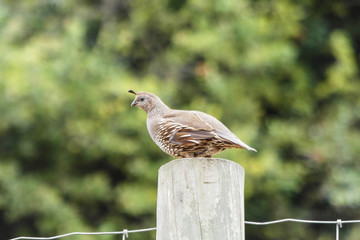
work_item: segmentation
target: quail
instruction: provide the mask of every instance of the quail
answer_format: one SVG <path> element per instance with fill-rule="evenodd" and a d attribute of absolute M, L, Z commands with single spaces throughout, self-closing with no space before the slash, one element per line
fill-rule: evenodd
<path fill-rule="evenodd" d="M 148 131 L 152 139 L 160 148 L 164 152 L 176 158 L 210 157 L 228 148 L 235 148 L 251 150 L 256 152 L 256 150 L 243 142 L 228 129 L 227 127 L 214 117 L 203 112 L 197 111 L 173 110 L 163 103 L 161 99 L 152 93 L 144 92 L 135 93 L 132 89 L 128 92 L 135 94 L 135 98 L 130 106 L 136 106 L 144 110 L 147 114 L 147 125 Z"/>

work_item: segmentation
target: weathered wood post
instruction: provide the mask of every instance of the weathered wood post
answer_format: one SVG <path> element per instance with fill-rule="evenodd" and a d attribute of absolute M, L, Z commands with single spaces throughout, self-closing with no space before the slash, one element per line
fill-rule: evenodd
<path fill-rule="evenodd" d="M 190 158 L 174 160 L 164 165 L 159 169 L 158 186 L 157 211 L 157 240 L 245 240 L 244 233 L 245 233 L 244 222 L 244 169 L 238 164 L 229 160 L 210 158 Z"/>

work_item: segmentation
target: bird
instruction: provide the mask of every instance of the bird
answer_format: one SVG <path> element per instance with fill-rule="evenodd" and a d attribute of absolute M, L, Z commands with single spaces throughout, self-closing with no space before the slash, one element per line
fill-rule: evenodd
<path fill-rule="evenodd" d="M 217 119 L 210 115 L 200 111 L 175 110 L 170 108 L 158 97 L 151 93 L 142 91 L 137 93 L 129 89 L 129 93 L 135 94 L 135 98 L 131 104 L 131 107 L 135 106 L 144 110 L 147 114 L 147 129 L 152 139 L 162 151 L 175 158 L 209 158 L 218 153 L 226 149 L 232 148 L 245 149 L 256 152 L 256 150 L 243 142 L 222 123 Z"/>

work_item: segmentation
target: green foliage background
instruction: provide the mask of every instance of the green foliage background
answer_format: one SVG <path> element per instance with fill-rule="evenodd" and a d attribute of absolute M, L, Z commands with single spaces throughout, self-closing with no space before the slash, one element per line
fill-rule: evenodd
<path fill-rule="evenodd" d="M 129 108 L 133 97 L 126 90 L 149 91 L 158 95 L 172 108 L 201 110 L 219 118 L 245 142 L 259 151 L 255 153 L 230 149 L 217 156 L 239 162 L 246 169 L 246 220 L 264 221 L 290 217 L 321 220 L 360 219 L 360 90 L 359 67 L 360 39 L 360 5 L 355 1 L 278 0 L 274 1 L 228 0 L 147 0 L 0 0 L 0 239 L 22 236 L 48 236 L 76 231 L 109 231 L 155 227 L 157 171 L 161 165 L 172 160 L 153 144 L 146 130 L 144 111 Z M 246 225 L 246 239 L 307 239 L 331 239 L 334 235 L 334 226 L 309 225 L 286 223 L 264 227 Z M 348 224 L 341 230 L 341 239 L 348 240 L 358 239 L 360 226 Z M 155 239 L 155 232 L 132 234 L 135 239 Z M 97 239 L 119 239 L 115 236 L 97 236 Z M 80 236 L 75 239 L 95 239 L 89 236 Z"/>

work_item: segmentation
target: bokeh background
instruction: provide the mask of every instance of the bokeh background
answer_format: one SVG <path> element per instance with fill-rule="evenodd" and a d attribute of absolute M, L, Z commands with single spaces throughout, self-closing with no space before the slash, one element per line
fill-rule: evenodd
<path fill-rule="evenodd" d="M 246 169 L 245 201 L 247 221 L 264 221 L 285 218 L 297 218 L 321 220 L 360 219 L 360 80 L 359 76 L 360 32 L 360 5 L 358 0 L 328 1 L 304 0 L 149 0 L 0 0 L 0 239 L 22 236 L 49 236 L 76 231 L 116 231 L 155 227 L 157 180 L 157 169 L 172 159 L 157 148 L 147 133 L 145 112 L 129 107 L 133 97 L 127 90 L 154 92 L 173 108 L 202 110 L 219 118 L 246 143 L 257 149 L 258 153 L 241 150 L 228 150 L 216 156 L 239 162 Z M 282 240 L 334 239 L 335 225 L 315 225 L 284 223 L 270 226 L 246 226 L 246 239 L 259 240 L 273 239 Z M 359 239 L 360 225 L 348 224 L 341 231 L 341 240 Z M 155 239 L 155 232 L 131 234 L 131 239 Z M 117 239 L 119 236 L 77 236 L 70 239 Z"/>

